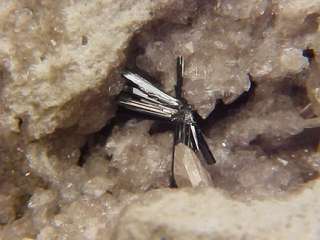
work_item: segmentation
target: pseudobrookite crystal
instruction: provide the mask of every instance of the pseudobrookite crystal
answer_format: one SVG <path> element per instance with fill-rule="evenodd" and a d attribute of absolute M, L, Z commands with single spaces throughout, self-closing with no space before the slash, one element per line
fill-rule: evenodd
<path fill-rule="evenodd" d="M 319 116 L 319 28 L 320 0 L 280 0 L 162 0 L 158 1 L 144 0 L 54 1 L 2 0 L 0 7 L 0 239 L 8 240 L 35 239 L 97 240 L 114 239 L 255 239 L 260 240 L 319 239 L 319 204 L 320 192 L 318 175 L 320 170 L 319 133 L 316 122 Z M 124 68 L 137 66 L 156 78 L 154 84 L 160 85 L 170 94 L 174 92 L 175 74 L 175 58 L 183 54 L 186 63 L 184 92 L 187 99 L 204 118 L 210 116 L 201 124 L 217 163 L 207 169 L 212 179 L 213 187 L 169 189 L 172 133 L 168 131 L 149 135 L 152 120 L 143 120 L 117 114 L 115 99 L 124 86 L 119 73 Z M 254 95 L 246 104 L 210 115 L 219 100 L 230 104 L 249 87 L 249 78 L 256 84 Z"/>

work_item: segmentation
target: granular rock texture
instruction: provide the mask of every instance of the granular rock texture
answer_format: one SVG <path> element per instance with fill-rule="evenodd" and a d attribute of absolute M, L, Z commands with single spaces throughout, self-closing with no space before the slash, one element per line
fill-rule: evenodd
<path fill-rule="evenodd" d="M 318 73 L 317 44 L 318 35 L 316 26 L 320 3 L 312 0 L 305 5 L 298 1 L 218 1 L 214 4 L 202 5 L 193 21 L 184 25 L 164 23 L 154 32 L 141 34 L 138 43 L 145 47 L 145 52 L 137 56 L 137 65 L 160 78 L 168 92 L 172 90 L 175 83 L 175 56 L 182 55 L 186 58 L 186 63 L 184 93 L 187 100 L 192 103 L 200 115 L 205 118 L 209 116 L 209 133 L 213 151 L 220 161 L 211 169 L 218 186 L 228 189 L 232 194 L 247 193 L 258 196 L 281 194 L 317 176 L 318 170 L 314 161 L 310 157 L 316 154 L 315 149 L 318 139 L 316 131 L 304 131 L 308 124 L 302 116 L 303 109 L 312 101 L 311 117 L 317 114 L 319 103 L 317 91 L 319 79 L 314 75 Z M 237 109 L 221 113 L 219 108 L 212 112 L 219 98 L 228 105 L 250 88 L 250 80 L 255 83 L 254 96 L 250 97 L 248 104 Z"/>
<path fill-rule="evenodd" d="M 130 121 L 123 128 L 114 130 L 111 137 L 107 142 L 106 147 L 108 155 L 111 155 L 114 160 L 111 160 L 110 165 L 112 167 L 118 172 L 118 187 L 126 189 L 130 191 L 146 190 L 157 187 L 169 187 L 169 182 L 170 164 L 172 149 L 168 146 L 172 145 L 172 137 L 168 134 L 158 134 L 155 136 L 150 136 L 148 130 L 151 125 L 150 121 L 137 122 L 135 121 Z"/>
<path fill-rule="evenodd" d="M 297 74 L 308 68 L 308 59 L 302 55 L 302 50 L 313 46 L 316 42 L 317 34 L 311 34 L 310 31 L 316 32 L 316 28 L 302 32 L 302 28 L 308 28 L 306 21 L 319 11 L 315 2 L 300 5 L 292 14 L 286 9 L 293 4 L 298 5 L 299 1 L 227 1 L 221 0 L 214 4 L 203 5 L 198 17 L 189 24 L 180 26 L 169 24 L 164 24 L 154 33 L 142 35 L 141 40 L 146 49 L 144 54 L 138 56 L 138 66 L 154 73 L 158 73 L 168 90 L 172 89 L 175 77 L 175 56 L 182 55 L 186 58 L 186 73 L 185 96 L 196 108 L 203 117 L 207 117 L 212 110 L 217 99 L 222 99 L 227 103 L 232 101 L 249 88 L 249 74 L 254 78 L 261 81 L 265 79 L 269 80 L 282 78 L 288 75 Z M 317 21 L 315 17 L 308 21 Z M 157 52 L 162 52 L 161 56 Z"/>
<path fill-rule="evenodd" d="M 95 1 L 88 3 L 64 1 L 57 3 L 50 1 L 4 1 L 0 4 L 2 9 L 1 33 L 1 56 L 4 81 L 2 88 L 2 99 L 7 115 L 10 131 L 23 131 L 31 138 L 37 139 L 45 135 L 53 133 L 57 129 L 75 127 L 77 131 L 86 132 L 92 132 L 102 127 L 112 110 L 111 101 L 107 98 L 118 93 L 119 84 L 114 78 L 106 79 L 113 68 L 119 65 L 124 56 L 123 52 L 133 34 L 145 23 L 164 14 L 165 9 L 174 2 L 164 0 L 157 3 L 150 1 L 140 1 L 134 4 L 135 1 L 114 2 L 110 1 Z"/>
<path fill-rule="evenodd" d="M 320 154 L 319 141 L 320 131 L 319 30 L 320 0 L 280 0 L 162 0 L 158 1 L 144 0 L 58 1 L 2 0 L 0 6 L 0 240 L 36 239 L 40 240 L 55 239 L 236 239 L 319 239 L 319 188 Z M 213 187 L 188 189 L 170 189 L 172 149 L 172 134 L 167 127 L 155 132 L 152 120 L 142 120 L 140 116 L 121 111 L 117 112 L 116 97 L 123 87 L 119 71 L 125 66 L 141 68 L 152 76 L 169 93 L 173 93 L 175 81 L 175 58 L 183 54 L 186 63 L 185 70 L 184 96 L 204 119 L 200 123 L 217 162 L 208 169 L 213 181 Z M 246 100 L 243 94 L 249 89 L 250 93 Z"/>
<path fill-rule="evenodd" d="M 282 239 L 318 239 L 319 235 L 320 205 L 316 204 L 319 200 L 319 182 L 297 195 L 294 195 L 289 198 L 270 201 L 253 201 L 246 203 L 239 201 L 235 201 L 225 196 L 222 192 L 212 189 L 186 189 L 175 191 L 154 191 L 147 194 L 143 200 L 134 204 L 126 209 L 119 222 L 114 239 L 128 240 L 126 239 L 150 239 L 154 240 L 159 239 L 190 239 L 194 240 L 211 239 L 263 239 L 267 240 Z"/>

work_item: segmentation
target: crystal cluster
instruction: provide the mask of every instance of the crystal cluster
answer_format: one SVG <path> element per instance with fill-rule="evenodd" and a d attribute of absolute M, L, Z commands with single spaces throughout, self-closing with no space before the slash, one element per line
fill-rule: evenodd
<path fill-rule="evenodd" d="M 182 0 L 132 0 L 56 1 L 2 0 L 0 6 L 0 239 L 21 240 L 74 239 L 81 240 L 120 239 L 210 239 L 214 236 L 223 239 L 317 239 L 319 231 L 319 206 L 320 190 L 318 176 L 320 169 L 319 129 L 320 125 L 319 36 L 320 1 L 316 0 L 303 1 L 299 0 Z M 205 120 L 200 123 L 217 163 L 207 169 L 210 174 L 210 187 L 169 189 L 172 153 L 172 132 L 168 129 L 149 134 L 154 122 L 129 113 L 118 112 L 115 100 L 123 85 L 119 73 L 124 66 L 140 68 L 152 75 L 168 93 L 173 93 L 175 81 L 175 58 L 183 54 L 186 63 L 185 70 L 184 96 Z M 251 87 L 255 87 L 252 95 L 240 105 L 237 99 Z M 186 172 L 182 168 L 180 181 L 189 185 Z M 197 163 L 190 153 L 190 163 Z M 227 105 L 221 113 L 221 102 Z M 178 154 L 188 155 L 184 150 Z"/>

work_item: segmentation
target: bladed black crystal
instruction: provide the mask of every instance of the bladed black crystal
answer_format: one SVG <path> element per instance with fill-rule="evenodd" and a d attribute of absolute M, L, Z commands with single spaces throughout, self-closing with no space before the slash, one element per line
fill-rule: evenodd
<path fill-rule="evenodd" d="M 182 143 L 190 147 L 203 160 L 208 164 L 212 164 L 216 162 L 195 119 L 195 114 L 192 108 L 182 96 L 184 61 L 180 55 L 177 59 L 177 83 L 175 89 L 176 97 L 173 97 L 163 91 L 152 84 L 146 79 L 137 73 L 132 71 L 127 70 L 122 73 L 122 75 L 129 83 L 126 89 L 120 96 L 118 101 L 120 106 L 122 106 L 133 111 L 139 112 L 154 117 L 158 117 L 174 124 L 176 128 L 174 138 L 174 144 Z"/>

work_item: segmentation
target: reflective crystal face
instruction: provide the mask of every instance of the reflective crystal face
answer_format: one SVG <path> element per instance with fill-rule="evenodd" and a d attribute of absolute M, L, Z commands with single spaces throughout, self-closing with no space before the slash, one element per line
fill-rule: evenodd
<path fill-rule="evenodd" d="M 121 0 L 61 1 L 0 0 L 0 239 L 20 240 L 25 239 L 107 240 L 140 239 L 210 239 L 214 236 L 223 239 L 319 239 L 320 159 L 320 80 L 320 37 L 319 30 L 320 0 Z M 123 67 L 137 66 L 156 78 L 152 82 L 170 96 L 160 101 L 160 91 L 150 99 L 144 92 L 134 90 L 135 95 L 145 96 L 151 102 L 144 102 L 145 112 L 152 110 L 156 117 L 171 119 L 177 112 L 179 103 L 172 99 L 176 82 L 176 58 L 179 54 L 185 58 L 183 96 L 205 120 L 200 123 L 208 145 L 216 158 L 216 164 L 208 167 L 208 179 L 212 178 L 212 188 L 167 189 L 170 185 L 172 150 L 174 135 L 172 131 L 151 131 L 154 121 L 144 120 L 137 114 L 128 116 L 118 111 L 115 101 L 125 83 L 119 74 Z M 201 182 L 202 169 L 198 164 L 198 156 L 182 143 L 176 153 L 182 161 L 177 167 L 182 184 Z M 256 86 L 253 96 L 243 105 L 236 101 L 250 88 L 250 78 Z M 181 123 L 191 119 L 189 110 L 185 110 L 179 117 Z M 131 101 L 132 106 L 141 106 L 141 102 Z M 227 104 L 227 108 L 220 104 L 218 99 Z"/>
<path fill-rule="evenodd" d="M 179 109 L 179 110 L 173 117 L 173 121 L 180 122 L 184 122 L 188 124 L 196 123 L 195 122 L 195 120 L 193 116 L 193 111 L 190 105 L 184 105 L 183 107 Z"/>
<path fill-rule="evenodd" d="M 185 111 L 184 109 L 184 121 L 189 124 L 193 124 L 195 123 L 195 119 L 194 119 L 192 111 L 190 109 L 186 109 Z"/>
<path fill-rule="evenodd" d="M 177 56 L 176 69 L 177 80 L 175 88 L 175 98 L 167 94 L 152 84 L 144 77 L 138 73 L 132 71 L 126 70 L 121 74 L 127 81 L 128 87 L 124 87 L 124 92 L 120 96 L 118 102 L 119 106 L 123 107 L 135 112 L 144 113 L 146 117 L 150 116 L 164 119 L 171 123 L 173 122 L 175 128 L 174 132 L 173 151 L 174 153 L 176 145 L 180 143 L 184 144 L 197 154 L 199 158 L 199 163 L 201 160 L 205 164 L 211 164 L 215 163 L 214 157 L 203 135 L 199 123 L 198 125 L 191 107 L 183 97 L 182 86 L 183 88 L 184 60 L 182 56 Z M 174 166 L 171 173 L 173 185 L 175 185 L 175 175 L 174 171 L 175 167 Z M 172 167 L 175 163 L 175 154 L 173 154 L 172 163 Z M 186 161 L 177 161 L 181 163 Z M 203 165 L 203 171 L 206 171 L 204 167 Z M 180 154 L 176 156 L 184 156 Z M 195 181 L 199 183 L 203 181 Z"/>

